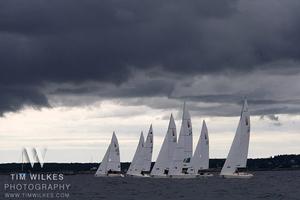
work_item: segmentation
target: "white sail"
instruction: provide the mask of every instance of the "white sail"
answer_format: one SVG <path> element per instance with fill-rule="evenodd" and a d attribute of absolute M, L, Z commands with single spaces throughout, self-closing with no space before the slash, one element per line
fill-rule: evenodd
<path fill-rule="evenodd" d="M 173 158 L 170 167 L 170 175 L 182 175 L 183 171 L 187 172 L 187 170 L 190 166 L 190 164 L 192 156 L 193 139 L 191 118 L 186 106 L 185 102 L 184 101 L 183 111 L 182 122 L 179 136 L 177 145 L 176 146 Z"/>
<path fill-rule="evenodd" d="M 103 175 L 107 174 L 107 168 L 108 160 L 110 149 L 110 145 L 109 145 L 107 150 L 101 163 L 100 164 L 100 165 L 97 171 L 96 170 L 96 175 Z"/>
<path fill-rule="evenodd" d="M 146 172 L 150 172 L 151 164 L 152 160 L 153 144 L 153 133 L 152 124 L 149 129 L 147 137 L 144 144 L 143 152 L 143 156 L 144 160 L 143 161 L 143 165 L 141 171 Z"/>
<path fill-rule="evenodd" d="M 231 147 L 227 158 L 221 172 L 221 175 L 230 175 L 234 174 L 237 170 L 239 168 L 244 168 L 246 167 L 248 152 L 249 143 L 250 135 L 250 115 L 248 111 L 248 107 L 247 102 L 245 99 L 241 114 L 240 119 L 236 133 Z"/>
<path fill-rule="evenodd" d="M 144 139 L 143 132 L 141 132 L 141 133 L 138 145 L 132 161 L 129 168 L 127 172 L 127 174 L 132 175 L 138 175 L 140 174 L 142 170 L 144 157 L 143 155 Z"/>
<path fill-rule="evenodd" d="M 165 137 L 161 148 L 158 155 L 157 159 L 151 172 L 151 175 L 154 176 L 165 176 L 167 172 L 168 174 L 169 167 L 173 158 L 173 156 L 177 141 L 177 134 L 175 122 L 172 114 L 171 114 L 169 123 L 167 133 Z"/>
<path fill-rule="evenodd" d="M 184 148 L 184 153 L 183 168 L 187 168 L 190 167 L 190 162 L 192 157 L 193 151 L 193 140 L 192 127 L 191 118 L 188 110 L 187 109 L 185 101 L 184 103 L 183 112 L 181 128 L 178 141 L 179 146 Z"/>
<path fill-rule="evenodd" d="M 177 144 L 175 149 L 172 161 L 170 165 L 169 174 L 170 175 L 178 175 L 182 174 L 183 163 L 184 155 L 184 147 L 179 145 L 180 144 Z"/>
<path fill-rule="evenodd" d="M 191 161 L 191 168 L 187 171 L 191 174 L 197 174 L 199 170 L 205 170 L 209 168 L 209 140 L 207 127 L 205 121 L 203 121 L 202 129 L 201 132 L 198 143 L 195 150 L 194 154 Z"/>
<path fill-rule="evenodd" d="M 101 163 L 96 173 L 96 176 L 100 175 L 105 175 L 111 172 L 119 172 L 121 171 L 120 162 L 120 157 L 119 146 L 117 138 L 115 134 L 115 132 L 113 132 L 113 134 L 110 145 L 109 146 Z"/>

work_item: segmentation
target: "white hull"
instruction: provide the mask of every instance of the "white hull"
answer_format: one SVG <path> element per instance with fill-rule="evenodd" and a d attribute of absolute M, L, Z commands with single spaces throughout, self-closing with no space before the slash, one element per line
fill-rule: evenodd
<path fill-rule="evenodd" d="M 203 174 L 198 174 L 197 173 L 196 178 L 202 178 L 209 177 L 213 177 L 214 175 L 210 173 L 205 173 Z"/>
<path fill-rule="evenodd" d="M 126 177 L 139 178 L 147 178 L 151 177 L 147 174 L 144 175 L 140 174 L 134 174 L 136 175 L 131 174 L 127 174 Z"/>
<path fill-rule="evenodd" d="M 219 175 L 223 178 L 232 179 L 248 179 L 253 177 L 253 174 L 243 173 L 236 173 L 234 174 Z"/>

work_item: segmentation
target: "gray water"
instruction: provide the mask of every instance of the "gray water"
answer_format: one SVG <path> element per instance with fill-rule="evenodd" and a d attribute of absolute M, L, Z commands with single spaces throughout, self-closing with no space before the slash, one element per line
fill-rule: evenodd
<path fill-rule="evenodd" d="M 186 200 L 190 200 L 194 199 L 201 200 L 249 200 L 261 199 L 282 200 L 300 200 L 300 171 L 268 171 L 264 172 L 255 172 L 253 179 L 223 179 L 217 176 L 201 179 L 163 179 L 141 178 L 132 178 L 128 177 L 122 178 L 96 178 L 92 175 L 74 175 L 64 176 L 64 180 L 59 183 L 71 184 L 71 190 L 62 192 L 69 192 L 69 198 L 58 198 L 54 197 L 49 199 L 96 200 L 106 199 L 109 200 L 116 200 L 120 199 L 129 200 L 153 200 L 170 199 L 175 200 L 179 199 Z M 1 175 L 1 199 L 48 199 L 46 198 L 10 198 L 3 196 L 7 191 L 4 190 L 4 184 L 21 181 L 12 181 L 10 176 L 6 175 Z"/>

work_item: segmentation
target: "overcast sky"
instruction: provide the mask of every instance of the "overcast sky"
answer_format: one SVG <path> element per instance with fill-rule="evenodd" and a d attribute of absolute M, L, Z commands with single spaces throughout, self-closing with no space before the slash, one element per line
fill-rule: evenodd
<path fill-rule="evenodd" d="M 300 153 L 300 0 L 226 0 L 222 1 L 202 0 L 193 1 L 171 0 L 160 1 L 120 0 L 89 0 L 85 1 L 63 0 L 39 0 L 15 1 L 5 0 L 0 2 L 0 158 L 0 162 L 19 161 L 22 147 L 29 146 L 48 146 L 47 161 L 72 162 L 100 161 L 109 142 L 113 129 L 119 138 L 122 161 L 130 161 L 138 142 L 140 131 L 147 133 L 150 123 L 153 123 L 155 139 L 154 161 L 156 157 L 167 128 L 169 115 L 173 113 L 176 117 L 176 124 L 179 131 L 182 104 L 185 99 L 191 112 L 194 131 L 194 144 L 198 140 L 202 120 L 206 118 L 211 140 L 211 157 L 226 157 L 235 132 L 243 98 L 247 96 L 252 117 L 252 128 L 249 157 L 264 157 L 279 154 Z"/>

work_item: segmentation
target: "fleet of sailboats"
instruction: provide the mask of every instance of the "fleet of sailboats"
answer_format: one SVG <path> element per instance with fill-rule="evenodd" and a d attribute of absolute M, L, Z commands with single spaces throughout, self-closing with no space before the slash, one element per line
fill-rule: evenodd
<path fill-rule="evenodd" d="M 176 125 L 172 114 L 171 114 L 167 131 L 155 163 L 151 171 L 151 166 L 153 147 L 153 129 L 151 124 L 145 141 L 143 133 L 141 132 L 139 141 L 132 161 L 126 173 L 127 176 L 138 177 L 169 178 L 196 178 L 213 176 L 209 171 L 209 142 L 208 129 L 205 121 L 203 121 L 202 127 L 199 139 L 193 154 L 193 137 L 191 117 L 187 108 L 186 103 L 184 103 L 182 117 L 180 132 L 177 141 L 177 134 Z M 239 122 L 233 142 L 226 160 L 221 172 L 220 176 L 224 178 L 251 178 L 253 175 L 240 170 L 246 168 L 248 153 L 250 134 L 250 115 L 248 109 L 247 101 L 245 99 L 242 109 Z M 95 176 L 99 177 L 108 176 L 121 176 L 120 154 L 118 141 L 114 132 L 111 141 L 111 142 L 97 171 Z"/>

